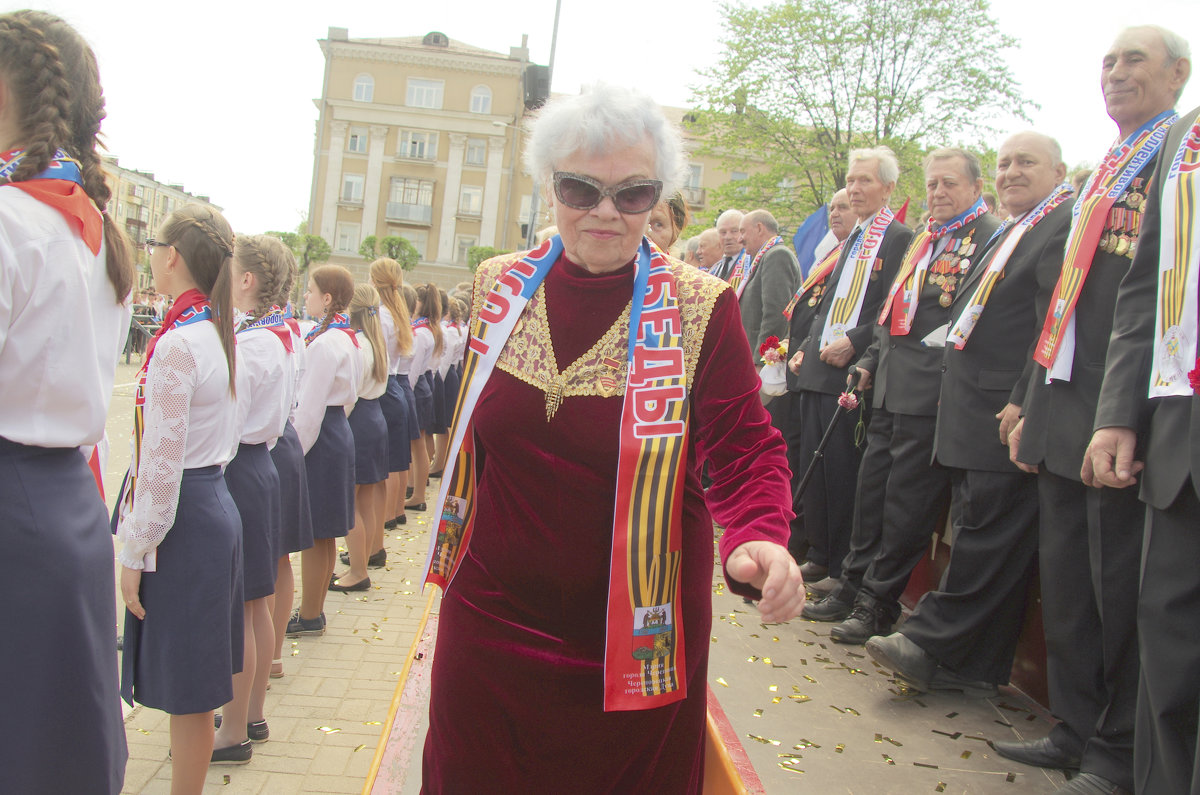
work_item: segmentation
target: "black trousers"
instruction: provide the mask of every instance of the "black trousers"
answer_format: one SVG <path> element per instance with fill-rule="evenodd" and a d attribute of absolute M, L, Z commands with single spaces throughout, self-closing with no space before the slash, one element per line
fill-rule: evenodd
<path fill-rule="evenodd" d="M 1200 503 L 1190 480 L 1169 508 L 1148 510 L 1137 618 L 1141 665 L 1135 735 L 1135 790 L 1140 793 L 1185 793 L 1200 795 L 1200 745 L 1198 741 L 1198 710 L 1200 706 L 1200 519 Z"/>
<path fill-rule="evenodd" d="M 811 450 L 805 455 L 801 437 L 801 392 L 788 391 L 785 395 L 776 398 L 770 405 L 776 408 L 776 413 L 772 415 L 773 423 L 777 417 L 781 420 L 780 428 L 785 442 L 787 459 L 791 472 L 791 490 L 793 494 L 811 459 Z M 806 533 L 802 500 L 793 500 L 794 519 L 790 522 L 789 552 L 798 563 L 803 562 L 808 554 L 809 545 Z"/>
<path fill-rule="evenodd" d="M 840 578 L 842 561 L 849 549 L 858 471 L 862 453 L 855 445 L 856 425 L 866 409 L 860 408 L 843 414 L 832 434 L 802 498 L 804 522 L 809 548 L 807 558 L 814 563 L 829 567 L 829 577 Z M 805 391 L 800 393 L 800 453 L 806 468 L 835 414 L 840 411 L 837 395 Z"/>
<path fill-rule="evenodd" d="M 1037 548 L 1037 477 L 1024 473 L 951 469 L 951 519 L 953 536 L 950 560 L 938 590 L 926 593 L 899 631 L 951 670 L 973 680 L 999 684 L 1008 683 L 1015 649 L 1024 616 L 1027 588 Z"/>
<path fill-rule="evenodd" d="M 1103 776 L 1126 789 L 1133 790 L 1133 743 L 1138 681 L 1137 604 L 1129 595 L 1136 593 L 1146 511 L 1134 489 L 1091 489 L 1076 481 L 1043 470 L 1038 475 L 1040 510 L 1039 550 L 1050 707 L 1061 721 L 1051 732 L 1056 745 L 1082 754 L 1081 770 Z"/>

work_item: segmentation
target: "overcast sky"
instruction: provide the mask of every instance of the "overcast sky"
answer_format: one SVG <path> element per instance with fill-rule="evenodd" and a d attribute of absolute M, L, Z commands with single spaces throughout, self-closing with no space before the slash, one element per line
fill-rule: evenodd
<path fill-rule="evenodd" d="M 277 2 L 218 0 L 190 3 L 137 0 L 49 0 L 37 6 L 62 15 L 85 35 L 96 50 L 110 114 L 103 127 L 111 150 L 124 166 L 149 172 L 221 204 L 236 230 L 249 233 L 293 228 L 306 213 L 312 169 L 316 96 L 320 94 L 324 60 L 317 42 L 330 26 L 347 27 L 352 38 L 411 36 L 437 30 L 466 43 L 505 53 L 528 33 L 532 60 L 545 64 L 549 59 L 555 0 L 438 0 L 430 3 L 358 0 Z M 1099 160 L 1116 133 L 1105 113 L 1098 83 L 1100 59 L 1121 26 L 1143 23 L 1159 23 L 1188 35 L 1197 0 L 1142 0 L 1136 3 L 1107 0 L 1011 0 L 992 5 L 1003 31 L 1018 38 L 1021 46 L 1007 56 L 1026 96 L 1041 105 L 1032 127 L 1059 138 L 1068 166 Z M 709 0 L 563 0 L 552 90 L 570 93 L 595 80 L 638 86 L 665 105 L 687 106 L 698 70 L 713 62 L 720 52 L 720 4 Z M 1178 107 L 1182 111 L 1200 104 L 1200 78 L 1190 82 Z M 1013 131 L 1028 125 L 1012 122 Z"/>

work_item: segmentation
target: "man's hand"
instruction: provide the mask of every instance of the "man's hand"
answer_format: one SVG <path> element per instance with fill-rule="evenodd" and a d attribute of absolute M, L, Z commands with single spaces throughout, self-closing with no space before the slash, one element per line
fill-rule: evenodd
<path fill-rule="evenodd" d="M 1133 429 L 1124 427 L 1109 427 L 1096 430 L 1085 453 L 1081 470 L 1081 479 L 1085 485 L 1095 487 L 1125 488 L 1138 482 L 1135 476 L 1143 470 L 1145 462 L 1134 460 L 1136 434 Z"/>
<path fill-rule="evenodd" d="M 820 360 L 836 368 L 844 368 L 855 354 L 855 348 L 848 337 L 843 336 L 831 343 L 820 351 Z"/>
<path fill-rule="evenodd" d="M 1021 470 L 1028 473 L 1035 474 L 1038 472 L 1038 467 L 1020 462 L 1017 457 L 1019 452 L 1020 444 L 1023 428 L 1024 419 L 1022 417 L 1012 429 L 1009 433 L 1008 438 L 1009 457 L 1011 462 Z"/>
<path fill-rule="evenodd" d="M 859 377 L 858 382 L 855 388 L 860 392 L 864 392 L 871 388 L 872 380 L 872 373 L 861 367 L 856 367 Z M 852 377 L 847 375 L 847 385 L 849 385 Z"/>
<path fill-rule="evenodd" d="M 1010 432 L 1020 419 L 1020 407 L 1009 402 L 1000 412 L 995 415 L 996 419 L 999 420 L 999 427 L 998 431 L 1000 443 L 1007 446 Z"/>
<path fill-rule="evenodd" d="M 804 357 L 804 353 L 802 350 L 796 352 L 791 358 L 788 363 L 789 370 L 794 374 L 798 374 Z"/>
<path fill-rule="evenodd" d="M 728 575 L 734 580 L 751 585 L 762 592 L 762 598 L 758 604 L 763 620 L 769 623 L 784 622 L 799 615 L 805 603 L 805 590 L 802 576 L 798 566 L 786 548 L 773 542 L 758 540 L 744 542 L 735 548 L 728 558 L 725 565 Z"/>

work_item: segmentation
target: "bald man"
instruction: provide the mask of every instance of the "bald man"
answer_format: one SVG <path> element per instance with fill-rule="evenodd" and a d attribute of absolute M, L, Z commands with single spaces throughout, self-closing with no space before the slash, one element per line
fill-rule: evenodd
<path fill-rule="evenodd" d="M 698 237 L 697 255 L 699 259 L 700 267 L 707 269 L 711 272 L 722 261 L 723 255 L 719 235 L 716 229 L 704 229 Z"/>
<path fill-rule="evenodd" d="M 788 321 L 783 312 L 789 300 L 799 286 L 800 270 L 797 258 L 790 244 L 781 237 L 778 223 L 772 214 L 764 209 L 756 209 L 744 215 L 740 227 L 740 235 L 750 260 L 730 281 L 739 297 L 739 304 L 743 325 L 754 361 L 759 362 L 758 350 L 767 337 L 773 336 L 780 340 L 787 339 Z"/>

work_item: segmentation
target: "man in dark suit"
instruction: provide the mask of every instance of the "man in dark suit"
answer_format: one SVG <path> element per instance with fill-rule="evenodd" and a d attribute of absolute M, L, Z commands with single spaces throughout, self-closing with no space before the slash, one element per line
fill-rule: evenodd
<path fill-rule="evenodd" d="M 1018 417 L 1032 368 L 1030 356 L 1041 325 L 1034 303 L 1039 290 L 1051 290 L 1060 270 L 1072 203 L 1058 144 L 1046 136 L 1030 132 L 1012 136 L 999 147 L 996 184 L 1002 203 L 1013 215 L 957 288 L 944 356 L 934 445 L 935 461 L 951 469 L 951 522 L 954 535 L 950 561 L 938 590 L 926 593 L 899 632 L 867 640 L 866 648 L 873 657 L 914 690 L 955 689 L 974 695 L 992 695 L 999 684 L 1007 683 L 1024 612 L 1026 591 L 1037 547 L 1037 479 L 1017 469 L 1008 458 L 1007 438 Z"/>
<path fill-rule="evenodd" d="M 782 312 L 800 284 L 800 271 L 799 264 L 790 244 L 779 236 L 779 226 L 773 215 L 765 209 L 757 209 L 746 214 L 741 221 L 740 231 L 745 249 L 752 256 L 751 269 L 743 278 L 744 284 L 736 285 L 742 322 L 755 362 L 759 359 L 758 351 L 764 340 L 771 335 L 784 340 L 788 332 L 788 320 Z"/>
<path fill-rule="evenodd" d="M 721 213 L 718 217 L 716 228 L 719 237 L 722 250 L 722 258 L 711 271 L 712 274 L 728 282 L 744 252 L 744 247 L 741 240 L 740 229 L 743 213 L 737 209 L 729 209 Z"/>
<path fill-rule="evenodd" d="M 1200 509 L 1200 372 L 1196 362 L 1197 298 L 1194 276 L 1200 268 L 1200 247 L 1195 246 L 1196 209 L 1200 201 L 1200 107 L 1176 122 L 1163 145 L 1134 260 L 1120 287 L 1095 422 L 1096 429 L 1084 457 L 1082 478 L 1085 484 L 1126 490 L 1141 478 L 1140 499 L 1148 505 L 1137 607 L 1137 625 L 1141 667 L 1135 726 L 1134 781 L 1138 793 L 1200 793 L 1197 705 L 1200 701 Z M 1164 313 L 1161 332 L 1157 317 L 1163 309 L 1179 313 L 1171 318 Z M 1162 279 L 1160 267 L 1173 279 Z"/>
<path fill-rule="evenodd" d="M 929 154 L 924 164 L 930 220 L 927 228 L 913 239 L 874 331 L 874 340 L 858 363 L 862 390 L 874 383 L 873 410 L 860 470 L 850 547 L 837 586 L 824 600 L 808 602 L 802 615 L 810 619 L 842 622 L 831 629 L 831 638 L 837 642 L 861 644 L 874 635 L 888 633 L 900 613 L 899 598 L 950 498 L 950 471 L 933 462 L 933 446 L 944 346 L 954 295 L 1000 223 L 981 200 L 983 181 L 979 159 L 962 149 L 938 149 Z"/>
<path fill-rule="evenodd" d="M 823 259 L 815 263 L 784 309 L 783 314 L 788 323 L 788 351 L 798 352 L 810 329 L 820 297 L 839 258 L 843 246 L 857 221 L 844 188 L 834 194 L 829 203 L 830 228 L 838 239 L 838 243 Z M 773 402 L 777 416 L 782 418 L 782 431 L 787 448 L 788 462 L 792 472 L 791 484 L 793 495 L 809 464 L 813 451 L 802 447 L 800 415 L 801 390 L 797 381 L 797 368 L 790 363 L 785 373 L 787 392 Z M 794 500 L 789 545 L 789 550 L 798 563 L 804 561 L 809 547 L 804 525 L 802 500 Z"/>
<path fill-rule="evenodd" d="M 1019 467 L 1037 473 L 1040 502 L 1039 550 L 1050 706 L 1059 721 L 1045 739 L 993 743 L 997 753 L 1032 765 L 1081 769 L 1067 791 L 1133 790 L 1134 723 L 1138 675 L 1136 602 L 1145 510 L 1132 489 L 1087 489 L 1080 480 L 1083 455 L 1092 431 L 1112 326 L 1118 286 L 1128 270 L 1138 240 L 1141 214 L 1163 141 L 1174 119 L 1173 104 L 1187 77 L 1187 59 L 1169 55 L 1164 33 L 1156 28 L 1132 28 L 1121 33 L 1104 58 L 1101 77 L 1109 115 L 1118 125 L 1119 137 L 1082 193 L 1066 246 L 1066 256 L 1048 317 L 1046 305 L 1039 305 L 1043 328 L 1022 420 L 1010 435 L 1010 453 Z"/>
<path fill-rule="evenodd" d="M 800 450 L 814 451 L 835 414 L 839 410 L 838 397 L 845 387 L 847 369 L 869 346 L 883 298 L 897 271 L 913 232 L 896 220 L 887 205 L 900 171 L 894 154 L 885 147 L 851 151 L 845 189 L 860 223 L 847 239 L 819 297 L 814 296 L 813 317 L 805 338 L 794 348 L 795 382 L 800 391 Z M 854 442 L 856 415 L 839 422 L 801 499 L 808 545 L 807 562 L 801 567 L 806 581 L 840 577 L 841 562 L 848 550 L 860 453 Z"/>

